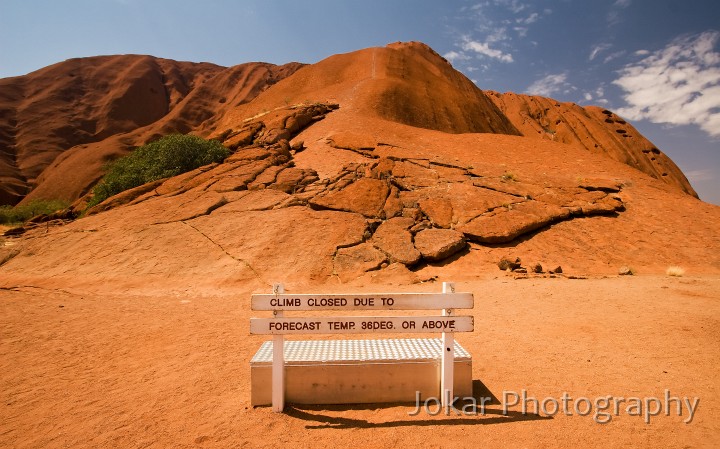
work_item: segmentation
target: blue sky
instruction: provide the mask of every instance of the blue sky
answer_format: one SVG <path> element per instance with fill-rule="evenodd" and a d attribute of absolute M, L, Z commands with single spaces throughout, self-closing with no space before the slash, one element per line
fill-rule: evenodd
<path fill-rule="evenodd" d="M 185 61 L 206 61 L 226 66 L 252 61 L 265 61 L 279 64 L 294 61 L 314 63 L 330 55 L 393 42 L 415 40 L 425 42 L 447 58 L 482 89 L 537 94 L 585 105 L 602 105 L 624 116 L 680 166 L 704 201 L 720 204 L 720 3 L 716 0 L 536 0 L 432 1 L 230 0 L 185 1 L 181 0 L 0 0 L 0 77 L 20 75 L 69 58 L 105 54 L 145 54 Z"/>

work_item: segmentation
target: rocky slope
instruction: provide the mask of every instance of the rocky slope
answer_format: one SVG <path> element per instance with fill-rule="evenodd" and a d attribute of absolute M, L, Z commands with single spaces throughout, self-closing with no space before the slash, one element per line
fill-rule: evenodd
<path fill-rule="evenodd" d="M 489 96 L 524 136 L 575 145 L 592 152 L 603 153 L 616 160 L 636 168 L 653 177 L 674 186 L 680 187 L 683 191 L 696 197 L 697 195 L 685 176 L 672 160 L 641 134 L 630 124 L 609 110 L 593 106 L 581 107 L 573 103 L 561 103 L 549 98 L 509 93 L 488 92 Z"/>
<path fill-rule="evenodd" d="M 673 162 L 629 124 L 608 110 L 560 103 L 546 98 L 482 91 L 427 46 L 419 43 L 401 43 L 334 56 L 295 73 L 302 65 L 294 63 L 279 67 L 268 64 L 254 63 L 225 68 L 206 63 L 197 64 L 133 55 L 71 59 L 21 77 L 0 80 L 0 118 L 0 204 L 13 204 L 38 198 L 77 200 L 101 177 L 103 164 L 163 134 L 175 132 L 217 135 L 241 120 L 282 105 L 314 101 L 342 102 L 351 104 L 355 112 L 413 126 L 453 133 L 481 132 L 520 135 L 563 142 L 605 154 L 696 196 L 693 189 Z M 261 91 L 293 74 L 292 79 L 273 87 L 273 95 L 249 104 Z"/>
<path fill-rule="evenodd" d="M 519 123 L 516 127 L 482 92 L 452 97 L 453 84 L 462 93 L 469 82 L 460 75 L 444 76 L 453 69 L 441 57 L 420 44 L 395 45 L 336 56 L 296 71 L 243 105 L 234 103 L 219 117 L 203 119 L 196 132 L 221 140 L 233 153 L 226 161 L 122 193 L 93 208 L 86 217 L 57 226 L 49 222 L 6 241 L 0 252 L 0 272 L 3 285 L 62 285 L 67 289 L 127 291 L 151 294 L 186 291 L 210 292 L 238 288 L 264 288 L 276 279 L 296 285 L 336 283 L 409 283 L 441 278 L 474 279 L 488 271 L 497 272 L 496 262 L 506 256 L 552 268 L 560 265 L 568 275 L 615 274 L 621 265 L 631 265 L 641 272 L 662 272 L 671 264 L 699 272 L 720 273 L 720 210 L 684 192 L 682 186 L 652 176 L 596 148 L 532 137 Z M 486 118 L 462 120 L 463 107 L 483 109 Z M 448 92 L 432 97 L 432 106 L 426 105 L 429 82 Z M 388 92 L 405 92 L 388 103 Z M 622 148 L 631 155 L 634 147 Z"/>
<path fill-rule="evenodd" d="M 57 198 L 72 201 L 82 195 L 102 174 L 103 164 L 152 139 L 173 132 L 186 133 L 222 115 L 227 110 L 249 101 L 264 89 L 298 69 L 301 64 L 290 64 L 279 67 L 269 64 L 253 63 L 226 68 L 206 63 L 188 63 L 135 55 L 123 55 L 73 59 L 53 65 L 24 76 L 0 79 L 0 204 L 14 204 L 25 198 Z"/>

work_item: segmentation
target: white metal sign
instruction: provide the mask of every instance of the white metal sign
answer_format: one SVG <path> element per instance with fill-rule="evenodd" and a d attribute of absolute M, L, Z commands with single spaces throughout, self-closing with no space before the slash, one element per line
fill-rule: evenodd
<path fill-rule="evenodd" d="M 251 300 L 251 308 L 256 311 L 289 310 L 307 311 L 316 310 L 426 310 L 449 309 L 470 309 L 474 307 L 473 293 L 448 293 L 444 294 L 434 293 L 379 293 L 377 294 L 298 294 L 294 295 L 286 294 L 253 294 Z"/>
<path fill-rule="evenodd" d="M 370 317 L 354 316 L 352 317 L 320 317 L 308 318 L 304 317 L 292 318 L 251 318 L 250 327 L 250 334 L 272 334 L 276 335 L 293 334 L 339 334 L 382 333 L 429 333 L 472 332 L 474 328 L 473 316 L 402 316 Z"/>

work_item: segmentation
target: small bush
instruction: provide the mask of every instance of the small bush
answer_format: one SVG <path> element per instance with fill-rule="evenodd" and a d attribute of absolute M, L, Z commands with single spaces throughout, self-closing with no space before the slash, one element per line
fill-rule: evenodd
<path fill-rule="evenodd" d="M 50 214 L 66 208 L 70 205 L 68 202 L 60 200 L 32 200 L 26 204 L 14 206 L 0 206 L 0 224 L 15 224 L 22 223 L 36 216 L 43 214 Z"/>
<path fill-rule="evenodd" d="M 681 277 L 685 274 L 685 270 L 681 267 L 677 266 L 671 266 L 667 268 L 666 273 L 669 276 Z"/>
<path fill-rule="evenodd" d="M 126 190 L 160 179 L 174 176 L 214 162 L 220 162 L 229 155 L 229 150 L 217 141 L 213 140 L 206 140 L 197 136 L 176 134 L 167 136 L 149 144 L 137 148 L 130 154 L 115 161 L 108 165 L 106 174 L 93 190 L 93 199 L 89 202 L 88 207 L 98 204 L 110 197 Z"/>

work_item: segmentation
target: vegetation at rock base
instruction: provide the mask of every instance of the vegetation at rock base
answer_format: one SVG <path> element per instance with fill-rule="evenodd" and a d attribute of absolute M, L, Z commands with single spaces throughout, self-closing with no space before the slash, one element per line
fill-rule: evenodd
<path fill-rule="evenodd" d="M 65 201 L 56 199 L 54 200 L 34 200 L 22 205 L 12 206 L 0 206 L 0 224 L 13 224 L 22 223 L 36 216 L 43 214 L 50 214 L 69 207 L 69 203 Z"/>
<path fill-rule="evenodd" d="M 176 134 L 166 136 L 156 141 L 137 148 L 130 154 L 115 161 L 108 165 L 106 174 L 93 189 L 93 197 L 88 206 L 93 206 L 112 196 L 129 189 L 160 179 L 174 176 L 208 164 L 224 160 L 229 154 L 229 150 L 217 141 L 204 139 L 198 136 Z"/>

